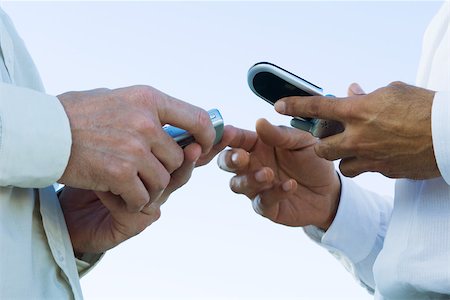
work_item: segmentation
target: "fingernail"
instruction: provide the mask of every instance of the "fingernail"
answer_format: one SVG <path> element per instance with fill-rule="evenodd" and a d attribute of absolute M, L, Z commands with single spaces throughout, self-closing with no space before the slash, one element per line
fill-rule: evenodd
<path fill-rule="evenodd" d="M 233 164 L 237 165 L 238 161 L 238 157 L 239 157 L 238 153 L 233 153 L 231 156 L 231 160 L 233 163 Z"/>
<path fill-rule="evenodd" d="M 277 101 L 274 106 L 276 111 L 280 113 L 285 113 L 286 109 L 286 103 L 285 105 L 284 101 Z"/>
<path fill-rule="evenodd" d="M 288 182 L 284 182 L 282 185 L 282 189 L 286 192 L 289 192 L 292 188 L 292 186 L 291 181 L 286 181 Z"/>
<path fill-rule="evenodd" d="M 256 181 L 261 182 L 261 183 L 266 181 L 267 179 L 266 172 L 263 170 L 261 170 L 256 173 L 255 172 L 255 177 Z"/>

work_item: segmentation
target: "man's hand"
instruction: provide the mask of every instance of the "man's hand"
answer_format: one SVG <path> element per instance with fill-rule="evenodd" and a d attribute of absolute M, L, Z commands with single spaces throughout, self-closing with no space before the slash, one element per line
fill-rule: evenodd
<path fill-rule="evenodd" d="M 237 130 L 230 126 L 225 126 L 221 142 L 214 146 L 209 153 L 201 154 L 201 145 L 194 143 L 184 148 L 184 160 L 182 166 L 171 174 L 170 181 L 163 193 L 140 211 L 128 211 L 122 198 L 110 192 L 96 192 L 74 188 L 66 186 L 59 197 L 71 239 L 72 245 L 75 253 L 100 253 L 112 248 L 129 238 L 139 233 L 158 219 L 161 213 L 160 208 L 174 191 L 184 185 L 190 178 L 194 167 L 206 164 L 218 153 L 225 148 L 236 135 Z"/>
<path fill-rule="evenodd" d="M 147 205 L 160 198 L 171 179 L 170 174 L 182 165 L 184 156 L 181 148 L 160 128 L 167 123 L 188 130 L 195 138 L 203 153 L 210 152 L 215 135 L 208 113 L 201 109 L 171 97 L 153 88 L 146 86 L 135 86 L 116 90 L 100 89 L 83 92 L 70 92 L 58 96 L 68 115 L 72 133 L 72 147 L 69 161 L 64 173 L 58 182 L 72 187 L 103 192 L 110 192 L 122 200 L 129 213 L 139 212 Z M 149 207 L 143 214 L 149 213 Z"/>
<path fill-rule="evenodd" d="M 309 134 L 293 128 L 281 127 L 274 126 L 262 119 L 257 122 L 256 133 L 237 128 L 229 145 L 233 149 L 222 152 L 218 159 L 219 168 L 237 174 L 230 180 L 230 187 L 234 192 L 245 195 L 252 200 L 254 210 L 258 213 L 277 223 L 293 226 L 315 225 L 326 230 L 334 219 L 338 205 L 340 193 L 340 182 L 332 163 L 317 157 L 314 151 L 316 140 Z"/>
<path fill-rule="evenodd" d="M 364 172 L 378 172 L 388 177 L 395 178 L 426 179 L 440 176 L 433 150 L 431 126 L 431 111 L 434 95 L 433 91 L 408 85 L 400 82 L 395 82 L 366 95 L 356 83 L 349 87 L 349 97 L 340 99 L 324 97 L 290 97 L 277 101 L 275 108 L 278 112 L 286 115 L 327 119 L 340 121 L 346 129 L 341 133 L 319 140 L 315 147 L 317 155 L 331 161 L 341 159 L 340 170 L 344 175 L 353 177 Z"/>

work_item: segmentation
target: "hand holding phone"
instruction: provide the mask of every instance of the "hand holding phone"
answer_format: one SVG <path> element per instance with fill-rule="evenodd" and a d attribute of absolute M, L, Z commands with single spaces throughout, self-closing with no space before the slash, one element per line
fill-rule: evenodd
<path fill-rule="evenodd" d="M 183 129 L 171 125 L 167 125 L 163 127 L 164 131 L 168 134 L 183 148 L 195 141 L 194 137 L 190 133 Z M 214 141 L 214 145 L 221 141 L 223 135 L 224 125 L 223 119 L 218 109 L 212 109 L 208 111 L 212 123 L 216 132 L 216 137 Z"/>
<path fill-rule="evenodd" d="M 248 84 L 252 91 L 259 97 L 273 105 L 278 100 L 285 97 L 294 96 L 323 96 L 323 89 L 273 64 L 266 62 L 260 62 L 251 67 L 248 72 Z M 315 137 L 322 138 L 336 134 L 344 130 L 343 125 L 339 122 L 332 120 L 315 119 L 309 118 L 296 117 L 291 120 L 291 126 L 309 132 Z"/>

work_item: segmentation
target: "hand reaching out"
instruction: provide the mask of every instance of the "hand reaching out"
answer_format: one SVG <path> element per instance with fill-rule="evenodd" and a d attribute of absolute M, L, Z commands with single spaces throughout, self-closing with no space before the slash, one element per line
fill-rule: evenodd
<path fill-rule="evenodd" d="M 238 129 L 234 137 L 228 145 L 232 148 L 221 153 L 218 159 L 219 168 L 235 174 L 230 183 L 230 187 L 234 192 L 245 195 L 252 200 L 255 211 L 275 222 L 290 226 L 303 226 L 312 224 L 324 229 L 328 228 L 335 216 L 339 200 L 340 188 L 340 183 L 332 163 L 317 157 L 314 151 L 316 140 L 309 134 L 293 128 L 273 126 L 265 120 L 258 120 L 255 132 Z"/>

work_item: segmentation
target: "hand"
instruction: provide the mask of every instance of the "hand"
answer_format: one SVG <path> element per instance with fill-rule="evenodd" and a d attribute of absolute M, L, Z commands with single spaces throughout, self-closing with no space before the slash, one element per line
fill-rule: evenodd
<path fill-rule="evenodd" d="M 190 177 L 196 161 L 199 157 L 201 153 L 201 147 L 196 143 L 190 145 L 184 149 L 184 161 L 181 167 L 172 173 L 170 181 L 167 187 L 161 195 L 140 211 L 130 211 L 126 209 L 125 203 L 121 197 L 109 192 L 96 192 L 74 188 L 66 186 L 60 196 L 60 201 L 72 243 L 73 248 L 75 253 L 100 253 L 112 248 L 131 237 L 139 233 L 154 222 L 159 219 L 161 213 L 160 207 L 167 199 L 172 192 L 186 183 Z"/>
<path fill-rule="evenodd" d="M 201 146 L 195 143 L 188 146 L 184 149 L 184 161 L 181 167 L 172 173 L 170 182 L 162 194 L 150 204 L 146 206 L 139 212 L 131 212 L 126 209 L 123 199 L 109 192 L 95 192 L 66 186 L 59 197 L 75 253 L 100 253 L 112 248 L 129 238 L 139 233 L 158 219 L 161 214 L 160 207 L 174 191 L 184 185 L 190 178 L 195 165 L 203 165 L 207 163 L 218 153 L 225 148 L 235 136 L 236 129 L 231 126 L 225 126 L 222 141 L 218 144 L 208 153 L 201 154 Z"/>
<path fill-rule="evenodd" d="M 315 149 L 318 156 L 330 160 L 342 159 L 340 163 L 340 170 L 345 176 L 353 177 L 364 172 L 378 172 L 388 177 L 395 178 L 426 179 L 440 176 L 433 150 L 431 126 L 431 111 L 434 95 L 433 91 L 408 85 L 400 82 L 395 82 L 366 95 L 358 85 L 354 84 L 350 86 L 349 97 L 340 99 L 324 97 L 291 97 L 277 101 L 275 108 L 279 113 L 295 116 L 309 117 L 341 121 L 345 128 L 344 132 L 322 139 L 316 144 Z"/>
<path fill-rule="evenodd" d="M 338 206 L 340 191 L 340 182 L 332 163 L 317 157 L 313 148 L 317 140 L 309 134 L 293 128 L 274 126 L 262 119 L 256 123 L 256 133 L 240 129 L 236 131 L 229 145 L 232 149 L 221 153 L 218 160 L 219 167 L 223 170 L 237 174 L 230 180 L 230 187 L 234 192 L 245 195 L 252 200 L 254 210 L 258 213 L 277 223 L 292 226 L 314 225 L 326 230 L 334 219 Z"/>
<path fill-rule="evenodd" d="M 129 212 L 138 212 L 146 205 L 159 198 L 170 181 L 170 174 L 181 166 L 183 159 L 183 150 L 162 130 L 161 126 L 168 123 L 187 130 L 193 135 L 204 153 L 210 152 L 215 135 L 208 113 L 201 109 L 171 97 L 153 88 L 145 86 L 135 86 L 113 90 L 101 89 L 83 92 L 70 92 L 58 96 L 65 109 L 69 119 L 72 133 L 72 147 L 69 161 L 64 173 L 58 182 L 73 187 L 112 193 L 122 198 Z"/>

